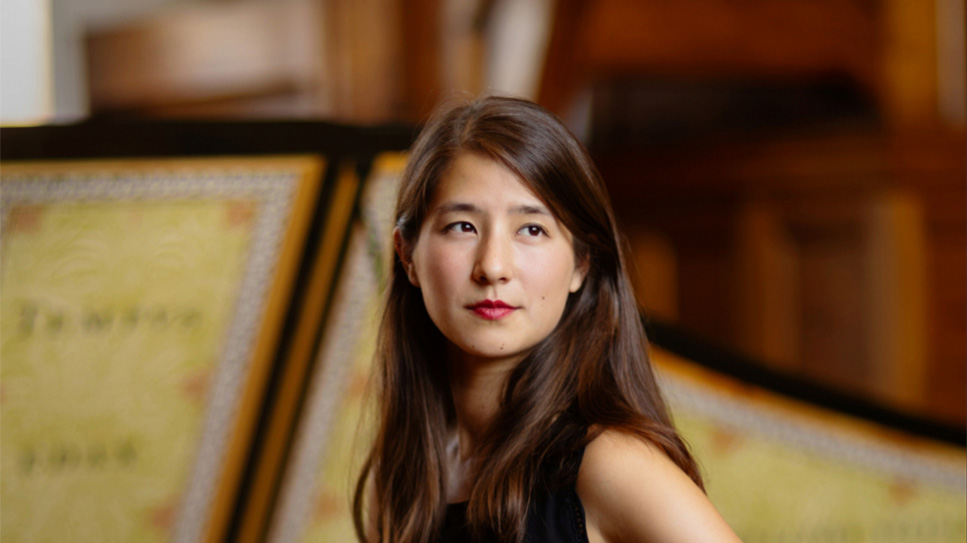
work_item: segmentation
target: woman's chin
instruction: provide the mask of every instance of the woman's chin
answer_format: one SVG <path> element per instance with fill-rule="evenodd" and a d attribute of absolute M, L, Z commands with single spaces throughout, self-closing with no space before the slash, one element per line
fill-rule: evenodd
<path fill-rule="evenodd" d="M 496 342 L 492 343 L 485 342 L 481 342 L 476 344 L 462 346 L 458 344 L 454 344 L 454 358 L 461 359 L 466 363 L 483 366 L 511 364 L 516 365 L 527 353 L 530 349 L 523 349 L 516 347 L 510 347 L 505 343 Z"/>

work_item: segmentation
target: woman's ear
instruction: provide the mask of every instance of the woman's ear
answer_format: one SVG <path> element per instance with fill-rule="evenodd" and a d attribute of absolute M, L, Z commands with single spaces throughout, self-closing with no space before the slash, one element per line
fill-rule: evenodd
<path fill-rule="evenodd" d="M 578 262 L 573 273 L 568 292 L 573 293 L 580 289 L 584 281 L 589 270 L 589 264 L 590 266 L 589 258 L 585 257 Z"/>
<path fill-rule="evenodd" d="M 412 285 L 419 288 L 420 284 L 411 259 L 412 251 L 406 246 L 398 227 L 394 227 L 393 234 L 394 247 L 409 280 Z"/>

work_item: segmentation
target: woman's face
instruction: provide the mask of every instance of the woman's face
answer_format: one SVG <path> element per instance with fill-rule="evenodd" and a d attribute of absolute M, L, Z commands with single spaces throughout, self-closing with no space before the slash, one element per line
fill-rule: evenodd
<path fill-rule="evenodd" d="M 587 269 L 576 262 L 571 233 L 551 214 L 548 207 L 527 188 L 515 174 L 500 163 L 476 153 L 460 153 L 438 183 L 406 268 L 410 283 L 420 288 L 429 315 L 444 336 L 472 359 L 517 361 L 554 329 L 561 318 L 569 293 L 579 290 Z"/>

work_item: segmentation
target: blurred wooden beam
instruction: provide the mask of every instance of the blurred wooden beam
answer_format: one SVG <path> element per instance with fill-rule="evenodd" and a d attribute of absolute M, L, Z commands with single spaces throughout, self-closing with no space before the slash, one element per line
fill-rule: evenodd
<path fill-rule="evenodd" d="M 402 60 L 402 83 L 400 108 L 406 118 L 416 121 L 423 119 L 428 115 L 441 97 L 443 92 L 442 65 L 443 28 L 441 19 L 443 6 L 441 0 L 413 0 L 406 3 L 401 15 L 402 32 L 406 39 Z"/>
<path fill-rule="evenodd" d="M 923 125 L 936 122 L 939 118 L 936 13 L 934 0 L 911 1 L 907 0 L 881 0 L 880 53 L 878 59 L 880 66 L 878 90 L 881 106 L 887 114 L 887 118 L 899 125 Z"/>
<path fill-rule="evenodd" d="M 314 62 L 318 54 L 318 12 L 316 2 L 293 0 L 271 4 L 258 2 L 191 6 L 164 13 L 155 17 L 116 28 L 93 32 L 87 39 L 88 72 L 92 112 L 149 111 L 155 108 L 171 108 L 244 101 L 250 99 L 296 95 L 311 88 L 315 79 Z"/>
<path fill-rule="evenodd" d="M 606 0 L 562 0 L 558 7 L 540 101 L 559 113 L 565 111 L 576 90 L 592 80 L 630 74 L 651 74 L 657 77 L 801 78 L 814 75 L 845 74 L 867 87 L 877 84 L 877 32 L 875 3 L 861 0 L 750 0 L 739 2 L 728 0 L 692 0 L 685 2 Z"/>

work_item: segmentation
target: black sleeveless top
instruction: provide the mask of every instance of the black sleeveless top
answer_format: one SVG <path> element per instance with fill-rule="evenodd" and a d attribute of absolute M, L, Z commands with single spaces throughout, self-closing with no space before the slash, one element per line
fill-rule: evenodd
<path fill-rule="evenodd" d="M 565 475 L 566 483 L 562 486 L 545 494 L 532 497 L 526 518 L 525 543 L 588 543 L 584 510 L 575 489 L 576 469 L 574 474 Z M 467 502 L 448 505 L 443 528 L 438 543 L 469 543 L 475 541 L 466 524 Z M 579 466 L 583 455 L 583 449 L 576 454 L 576 465 Z"/>

